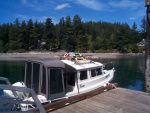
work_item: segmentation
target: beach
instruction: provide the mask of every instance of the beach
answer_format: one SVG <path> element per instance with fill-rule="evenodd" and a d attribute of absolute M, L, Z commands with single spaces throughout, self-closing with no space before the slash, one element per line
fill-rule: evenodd
<path fill-rule="evenodd" d="M 55 58 L 60 59 L 61 55 L 62 57 L 64 53 L 65 54 L 64 52 L 29 52 L 27 53 L 0 53 L 0 60 L 26 60 L 30 59 L 43 58 Z M 130 57 L 143 56 L 146 54 L 142 53 L 129 53 L 125 54 L 117 53 L 82 53 L 82 55 L 87 56 L 88 56 L 93 59 L 113 59 L 125 57 Z"/>

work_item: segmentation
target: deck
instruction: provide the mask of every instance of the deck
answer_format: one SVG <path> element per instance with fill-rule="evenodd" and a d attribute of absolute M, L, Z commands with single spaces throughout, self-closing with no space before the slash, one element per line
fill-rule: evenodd
<path fill-rule="evenodd" d="M 35 104 L 37 105 L 37 108 L 36 108 L 26 112 L 31 113 L 33 113 L 41 111 L 41 113 L 45 113 L 49 111 L 52 113 L 150 113 L 150 93 L 143 92 L 132 90 L 121 88 L 111 89 L 114 88 L 115 88 L 117 84 L 108 84 L 110 85 L 104 87 L 98 88 L 94 90 L 93 91 L 78 95 L 79 96 L 69 97 L 68 99 L 64 99 L 53 103 L 42 106 L 39 101 L 35 95 L 34 91 L 32 89 L 19 87 L 8 85 L 0 85 L 0 89 L 4 89 L 8 90 L 19 91 L 23 92 L 26 91 L 31 94 L 34 100 L 35 100 Z M 24 103 L 20 100 L 14 100 L 8 101 L 1 98 L 1 102 L 12 103 Z M 15 111 L 12 113 L 22 113 L 19 111 Z M 66 105 L 66 102 L 67 103 L 74 103 L 72 104 Z M 7 110 L 6 112 L 2 112 L 4 113 L 8 113 Z M 107 89 L 109 91 L 103 91 Z M 54 111 L 50 111 L 52 110 L 54 110 Z M 64 107 L 65 104 L 66 106 Z"/>
<path fill-rule="evenodd" d="M 131 90 L 120 88 L 116 88 L 118 89 L 113 89 L 102 93 L 92 97 L 88 99 L 83 100 L 67 106 L 56 110 L 51 112 L 52 113 L 150 113 L 150 94 L 148 93 Z"/>

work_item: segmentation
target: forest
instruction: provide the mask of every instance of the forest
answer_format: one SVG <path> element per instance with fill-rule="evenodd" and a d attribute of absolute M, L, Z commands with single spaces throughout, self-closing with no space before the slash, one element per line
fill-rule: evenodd
<path fill-rule="evenodd" d="M 71 52 L 94 52 L 99 53 L 110 52 L 131 53 L 129 52 L 137 53 L 142 52 L 144 51 L 144 47 L 140 47 L 136 44 L 146 37 L 145 28 L 145 16 L 141 21 L 140 31 L 138 28 L 137 30 L 137 26 L 135 22 L 133 24 L 131 28 L 127 23 L 118 23 L 120 22 L 115 23 L 103 22 L 105 21 L 93 22 L 94 21 L 83 22 L 81 17 L 79 15 L 75 15 L 72 19 L 70 16 L 62 17 L 59 22 L 60 23 L 54 24 L 51 18 L 47 18 L 44 23 L 37 20 L 33 22 L 32 18 L 27 21 L 24 20 L 20 22 L 17 18 L 14 22 L 15 23 L 6 23 L 0 24 L 0 53 L 13 52 L 17 52 L 40 51 L 58 51 L 63 50 Z"/>

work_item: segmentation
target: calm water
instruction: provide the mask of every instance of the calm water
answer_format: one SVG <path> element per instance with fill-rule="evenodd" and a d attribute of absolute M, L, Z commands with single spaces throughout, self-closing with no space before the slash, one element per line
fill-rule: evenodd
<path fill-rule="evenodd" d="M 140 91 L 144 91 L 144 57 L 133 57 L 135 58 L 130 57 L 132 58 L 128 58 L 112 59 L 101 59 L 97 61 L 104 63 L 108 62 L 113 61 L 115 66 L 115 76 L 112 82 L 115 82 L 119 84 L 119 87 L 131 89 Z M 6 77 L 12 82 L 10 83 L 14 83 L 18 81 L 22 81 L 23 80 L 24 70 L 24 62 L 22 61 L 0 61 L 0 76 L 5 77 Z M 0 93 L 1 95 L 1 91 Z"/>
<path fill-rule="evenodd" d="M 118 83 L 119 87 L 130 89 L 141 91 L 144 91 L 145 75 L 144 73 L 145 69 L 145 62 L 144 57 L 131 57 L 129 58 L 124 58 L 116 59 L 112 59 L 100 60 L 100 62 L 109 62 L 113 61 L 115 69 L 115 76 L 112 82 Z"/>
<path fill-rule="evenodd" d="M 0 61 L 0 77 L 5 77 L 9 79 L 12 84 L 18 81 L 22 81 L 23 80 L 24 70 L 24 62 L 22 61 Z M 2 93 L 2 91 L 0 91 L 0 96 Z M 0 81 L 0 83 L 4 83 L 2 82 Z"/>

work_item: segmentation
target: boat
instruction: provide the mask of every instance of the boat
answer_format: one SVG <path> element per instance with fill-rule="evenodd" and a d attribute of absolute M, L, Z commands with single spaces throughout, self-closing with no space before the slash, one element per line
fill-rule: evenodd
<path fill-rule="evenodd" d="M 51 103 L 55 102 L 56 101 L 85 93 L 96 89 L 107 85 L 111 82 L 114 76 L 114 72 L 115 72 L 114 66 L 112 62 L 110 62 L 112 65 L 111 69 L 105 69 L 106 64 L 102 64 L 102 63 L 86 59 L 85 60 L 83 56 L 75 56 L 70 58 L 61 60 L 59 59 L 48 58 L 40 59 L 29 60 L 25 61 L 25 71 L 24 78 L 23 82 L 19 82 L 12 84 L 15 86 L 25 87 L 33 89 L 42 104 Z M 33 100 L 28 94 L 20 92 L 17 92 L 20 97 L 24 100 L 33 101 Z M 14 98 L 12 92 L 8 90 L 4 90 L 4 95 Z M 27 108 L 27 103 L 26 105 L 24 104 L 22 109 Z"/>

